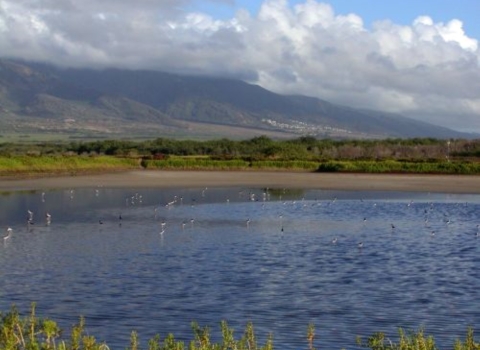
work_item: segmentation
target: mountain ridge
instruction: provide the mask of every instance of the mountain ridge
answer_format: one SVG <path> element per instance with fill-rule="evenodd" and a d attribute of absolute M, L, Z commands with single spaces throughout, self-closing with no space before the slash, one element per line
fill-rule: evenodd
<path fill-rule="evenodd" d="M 395 114 L 336 105 L 320 99 L 297 95 L 280 95 L 260 87 L 238 80 L 212 77 L 186 76 L 162 72 L 111 68 L 105 70 L 61 68 L 39 63 L 0 60 L 0 120 L 4 130 L 23 128 L 35 132 L 35 127 L 39 131 L 89 133 L 102 132 L 108 135 L 126 135 L 141 134 L 155 136 L 207 137 L 209 124 L 213 135 L 221 137 L 231 137 L 227 128 L 235 129 L 236 136 L 247 138 L 256 134 L 268 134 L 274 137 L 295 137 L 309 134 L 316 137 L 351 138 L 423 137 L 446 138 L 471 138 L 473 135 L 418 121 Z M 215 127 L 222 126 L 222 132 Z"/>

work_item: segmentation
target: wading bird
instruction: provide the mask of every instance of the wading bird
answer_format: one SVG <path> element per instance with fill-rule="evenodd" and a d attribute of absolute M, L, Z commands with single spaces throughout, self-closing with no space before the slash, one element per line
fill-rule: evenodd
<path fill-rule="evenodd" d="M 7 231 L 7 236 L 4 237 L 4 241 L 8 240 L 11 237 L 13 230 L 12 228 L 8 227 L 6 231 Z"/>
<path fill-rule="evenodd" d="M 28 220 L 27 218 L 28 223 L 33 223 L 33 212 L 31 210 L 27 210 L 28 216 Z"/>
<path fill-rule="evenodd" d="M 46 220 L 46 224 L 47 226 L 51 224 L 51 214 L 47 212 L 45 215 Z"/>

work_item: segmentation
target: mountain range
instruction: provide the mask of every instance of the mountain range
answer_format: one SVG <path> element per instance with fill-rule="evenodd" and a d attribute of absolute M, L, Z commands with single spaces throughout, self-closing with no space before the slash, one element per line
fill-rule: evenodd
<path fill-rule="evenodd" d="M 130 137 L 209 138 L 248 138 L 261 135 L 277 138 L 291 138 L 307 135 L 323 138 L 403 138 L 422 137 L 445 138 L 472 138 L 472 135 L 407 118 L 400 115 L 338 105 L 319 99 L 305 96 L 281 95 L 242 81 L 222 78 L 198 76 L 187 76 L 154 71 L 111 69 L 104 70 L 61 68 L 46 64 L 0 59 L 0 123 L 1 133 L 50 134 L 63 134 L 75 137 L 119 138 Z"/>

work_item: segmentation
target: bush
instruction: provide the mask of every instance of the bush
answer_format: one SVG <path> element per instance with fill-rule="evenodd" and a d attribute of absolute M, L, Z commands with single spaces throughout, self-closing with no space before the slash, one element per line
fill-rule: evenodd
<path fill-rule="evenodd" d="M 35 311 L 35 302 L 31 307 L 30 315 L 26 317 L 21 316 L 15 306 L 12 306 L 10 311 L 4 314 L 0 312 L 0 349 L 7 350 L 109 350 L 108 344 L 97 342 L 96 338 L 85 331 L 85 319 L 80 317 L 79 323 L 73 326 L 68 337 L 63 337 L 64 333 L 54 320 L 38 318 Z M 196 322 L 192 323 L 193 338 L 189 343 L 187 348 L 184 342 L 176 340 L 173 334 L 169 334 L 162 340 L 158 334 L 148 341 L 148 350 L 273 350 L 273 335 L 269 334 L 264 345 L 258 345 L 253 325 L 250 321 L 239 339 L 235 338 L 233 329 L 229 327 L 226 321 L 222 321 L 220 327 L 222 338 L 220 343 L 212 343 L 210 336 L 210 329 L 206 327 L 200 327 Z M 357 344 L 362 347 L 374 350 L 437 350 L 433 336 L 426 336 L 423 329 L 408 333 L 399 328 L 398 343 L 393 342 L 382 333 L 375 333 L 364 342 L 361 337 L 357 337 Z M 453 350 L 480 350 L 480 344 L 475 341 L 473 329 L 469 327 L 464 341 L 456 340 Z M 309 350 L 314 350 L 315 329 L 313 324 L 308 324 L 305 340 Z M 130 336 L 130 343 L 126 350 L 140 350 L 138 335 L 134 330 Z"/>

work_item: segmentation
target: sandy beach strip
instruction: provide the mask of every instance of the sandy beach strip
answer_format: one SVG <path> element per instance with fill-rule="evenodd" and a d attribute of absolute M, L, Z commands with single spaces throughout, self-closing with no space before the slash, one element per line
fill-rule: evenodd
<path fill-rule="evenodd" d="M 411 191 L 416 192 L 461 193 L 480 194 L 480 176 L 450 175 L 419 175 L 385 174 L 312 173 L 308 172 L 260 171 L 173 171 L 139 170 L 126 172 L 90 175 L 43 177 L 30 179 L 0 179 L 0 191 L 50 190 L 55 189 L 84 188 L 181 188 L 204 187 L 250 187 L 346 190 Z"/>

